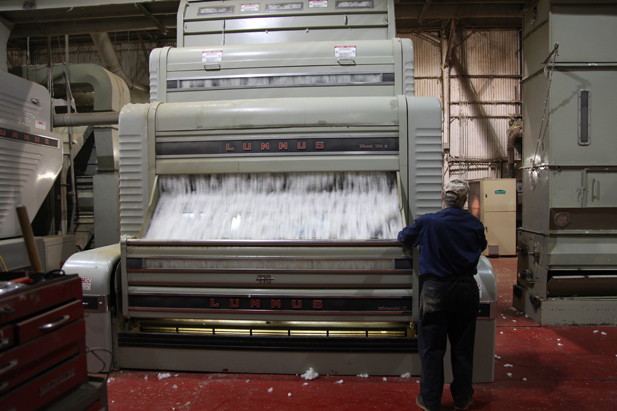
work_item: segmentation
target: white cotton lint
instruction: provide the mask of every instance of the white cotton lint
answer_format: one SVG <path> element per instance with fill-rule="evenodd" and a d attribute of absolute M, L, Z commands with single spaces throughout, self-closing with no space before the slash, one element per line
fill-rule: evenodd
<path fill-rule="evenodd" d="M 166 240 L 223 240 L 227 239 L 250 240 L 330 240 L 334 239 L 349 240 L 396 239 L 398 232 L 403 226 L 396 177 L 395 173 L 379 172 L 341 172 L 337 173 L 277 173 L 194 175 L 187 176 L 159 175 L 159 199 L 144 238 Z"/>
<path fill-rule="evenodd" d="M 308 380 L 313 380 L 319 377 L 319 375 L 311 366 L 305 373 L 301 375 L 301 378 Z"/>

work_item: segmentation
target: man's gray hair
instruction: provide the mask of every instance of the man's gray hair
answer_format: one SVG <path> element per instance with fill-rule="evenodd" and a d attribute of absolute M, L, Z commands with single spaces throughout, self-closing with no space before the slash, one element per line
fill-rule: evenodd
<path fill-rule="evenodd" d="M 469 189 L 469 184 L 465 180 L 457 178 L 453 178 L 444 184 L 442 194 L 442 199 L 444 206 L 449 207 L 453 207 L 462 208 L 467 200 Z"/>

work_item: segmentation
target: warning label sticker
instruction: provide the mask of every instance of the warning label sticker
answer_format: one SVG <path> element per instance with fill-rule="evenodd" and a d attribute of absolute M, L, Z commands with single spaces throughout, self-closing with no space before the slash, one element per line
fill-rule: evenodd
<path fill-rule="evenodd" d="M 81 278 L 82 286 L 82 291 L 90 291 L 91 289 L 92 277 L 83 277 Z"/>
<path fill-rule="evenodd" d="M 222 60 L 223 52 L 224 51 L 221 50 L 217 51 L 203 51 L 202 54 L 202 62 L 221 62 Z"/>
<path fill-rule="evenodd" d="M 356 46 L 335 46 L 335 57 L 342 58 L 356 57 Z"/>
<path fill-rule="evenodd" d="M 243 12 L 255 11 L 259 11 L 259 3 L 252 3 L 248 4 L 241 4 L 241 8 L 240 11 Z"/>

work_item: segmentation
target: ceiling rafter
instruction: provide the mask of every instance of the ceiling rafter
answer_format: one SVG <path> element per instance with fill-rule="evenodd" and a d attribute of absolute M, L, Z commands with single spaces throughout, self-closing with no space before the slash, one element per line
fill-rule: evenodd
<path fill-rule="evenodd" d="M 419 16 L 418 19 L 418 24 L 421 25 L 428 10 L 432 1 L 433 0 L 426 0 L 423 6 Z"/>
<path fill-rule="evenodd" d="M 149 20 L 164 34 L 162 35 L 167 35 L 168 31 L 168 29 L 153 15 L 141 4 L 139 3 L 135 3 L 135 7 Z"/>

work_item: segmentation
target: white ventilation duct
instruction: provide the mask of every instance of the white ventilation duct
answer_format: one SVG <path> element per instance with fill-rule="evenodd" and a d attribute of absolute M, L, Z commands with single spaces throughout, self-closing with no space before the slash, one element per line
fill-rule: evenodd
<path fill-rule="evenodd" d="M 148 87 L 142 84 L 132 81 L 124 71 L 118 58 L 108 33 L 104 32 L 100 32 L 91 34 L 94 44 L 100 55 L 106 69 L 117 75 L 125 81 L 131 91 L 137 90 L 145 93 L 149 93 Z"/>

